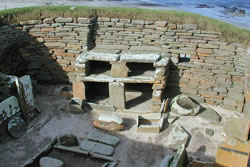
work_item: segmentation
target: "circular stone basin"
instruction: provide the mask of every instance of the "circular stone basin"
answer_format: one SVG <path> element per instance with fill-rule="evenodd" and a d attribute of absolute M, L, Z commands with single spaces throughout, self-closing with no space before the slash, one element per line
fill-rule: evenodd
<path fill-rule="evenodd" d="M 20 117 L 17 116 L 15 117 L 11 120 L 9 121 L 8 126 L 8 131 L 11 136 L 17 139 L 21 137 L 26 133 L 27 127 L 25 121 Z"/>
<path fill-rule="evenodd" d="M 198 112 L 199 114 L 200 106 L 194 102 L 193 101 L 192 99 L 185 95 L 180 95 L 176 96 L 173 100 L 173 101 L 171 105 L 171 111 L 172 111 L 180 115 L 184 115 L 182 116 L 189 115 L 196 115 Z"/>
<path fill-rule="evenodd" d="M 184 96 L 179 96 L 181 97 L 177 99 L 177 101 L 178 105 L 179 105 L 184 108 L 190 110 L 196 107 L 196 106 L 193 101 L 189 98 Z"/>

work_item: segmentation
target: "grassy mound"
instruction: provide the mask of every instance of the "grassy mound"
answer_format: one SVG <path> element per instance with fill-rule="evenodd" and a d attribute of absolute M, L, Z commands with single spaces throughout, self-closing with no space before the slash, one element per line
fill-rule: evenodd
<path fill-rule="evenodd" d="M 203 16 L 196 14 L 186 12 L 163 10 L 157 10 L 139 9 L 129 8 L 107 7 L 87 7 L 55 6 L 48 7 L 32 7 L 20 8 L 4 10 L 0 11 L 0 25 L 4 25 L 16 23 L 27 20 L 38 19 L 50 17 L 90 17 L 94 16 L 101 17 L 126 18 L 153 21 L 160 20 L 164 20 L 170 23 L 183 24 L 192 24 L 190 23 L 198 24 L 200 29 L 210 31 L 223 32 L 222 40 L 230 43 L 233 42 L 237 42 L 245 45 L 246 46 L 250 46 L 250 30 L 245 30 L 223 22 Z"/>

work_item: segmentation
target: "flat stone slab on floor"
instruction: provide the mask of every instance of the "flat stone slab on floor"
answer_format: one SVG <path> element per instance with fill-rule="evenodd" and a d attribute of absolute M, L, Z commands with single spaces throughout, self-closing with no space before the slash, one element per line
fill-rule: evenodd
<path fill-rule="evenodd" d="M 39 162 L 40 166 L 43 167 L 62 167 L 64 163 L 60 160 L 54 158 L 48 157 L 42 157 Z"/>
<path fill-rule="evenodd" d="M 27 123 L 30 123 L 33 119 L 35 115 L 35 104 L 33 94 L 33 89 L 31 79 L 29 75 L 26 75 L 16 80 L 16 82 L 18 93 L 20 104 L 24 118 Z"/>
<path fill-rule="evenodd" d="M 96 132 L 92 132 L 94 133 L 90 133 L 88 136 L 88 140 L 89 140 L 102 143 L 105 144 L 106 144 L 116 147 L 120 141 L 121 140 L 117 137 L 110 135 L 102 133 Z"/>
<path fill-rule="evenodd" d="M 185 144 L 183 145 L 187 145 L 187 143 L 189 139 L 190 135 L 181 127 L 179 126 L 175 126 L 173 125 L 170 129 L 167 137 L 165 141 L 169 148 L 174 149 L 172 150 L 176 150 L 178 149 L 180 145 Z"/>
<path fill-rule="evenodd" d="M 8 131 L 11 136 L 17 139 L 23 136 L 24 135 L 25 135 L 27 128 L 25 121 L 20 117 L 19 116 L 15 116 L 14 118 L 9 121 L 8 126 Z"/>
<path fill-rule="evenodd" d="M 211 108 L 206 108 L 204 111 L 197 115 L 200 117 L 205 120 L 208 120 L 206 121 L 217 123 L 215 122 L 219 123 L 221 121 L 221 117 L 216 111 Z"/>
<path fill-rule="evenodd" d="M 120 55 L 118 54 L 105 53 L 95 52 L 90 52 L 86 53 L 86 58 L 87 60 L 102 61 L 109 61 L 107 62 L 112 61 L 118 61 L 120 57 Z"/>
<path fill-rule="evenodd" d="M 111 156 L 114 152 L 114 148 L 111 146 L 100 143 L 95 142 L 91 141 L 89 141 L 85 140 L 81 142 L 80 145 L 80 149 L 90 152 L 96 153 L 99 154 Z"/>
<path fill-rule="evenodd" d="M 122 54 L 120 60 L 124 62 L 131 62 L 146 63 L 153 63 L 159 60 L 160 59 L 160 55 L 158 54 L 131 54 L 133 53 L 129 54 L 128 53 L 126 54 Z"/>

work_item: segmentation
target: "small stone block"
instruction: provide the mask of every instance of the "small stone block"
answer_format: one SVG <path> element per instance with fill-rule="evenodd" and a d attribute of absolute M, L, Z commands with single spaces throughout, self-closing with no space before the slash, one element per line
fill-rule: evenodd
<path fill-rule="evenodd" d="M 96 132 L 92 132 L 94 133 L 90 133 L 88 136 L 88 140 L 89 140 L 93 141 L 98 142 L 109 145 L 116 147 L 120 141 L 121 140 L 117 137 L 110 135 L 102 133 Z"/>
<path fill-rule="evenodd" d="M 119 54 L 113 54 L 105 53 L 93 52 L 89 52 L 86 54 L 86 58 L 87 60 L 102 61 L 109 61 L 107 62 L 111 61 L 115 61 L 114 62 L 119 60 L 120 56 Z"/>

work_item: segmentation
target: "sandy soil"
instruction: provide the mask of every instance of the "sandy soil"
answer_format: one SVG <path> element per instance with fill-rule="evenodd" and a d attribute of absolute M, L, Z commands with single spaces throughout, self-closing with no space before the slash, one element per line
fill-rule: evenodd
<path fill-rule="evenodd" d="M 94 131 L 105 132 L 92 127 L 92 121 L 98 117 L 102 112 L 94 111 L 87 111 L 82 115 L 72 115 L 67 111 L 68 99 L 60 98 L 59 93 L 60 89 L 64 86 L 47 86 L 45 85 L 37 87 L 38 92 L 35 97 L 36 102 L 42 113 L 29 125 L 27 133 L 21 138 L 16 140 L 10 139 L 0 145 L 0 166 L 5 166 L 12 167 L 19 166 L 24 163 L 37 153 L 46 145 L 47 145 L 54 136 L 69 133 L 76 135 L 81 139 L 86 138 L 89 133 Z M 136 133 L 136 114 L 123 114 L 119 113 L 124 119 L 126 127 L 124 131 L 111 134 L 118 136 L 121 140 L 120 144 L 116 147 L 114 157 L 120 161 L 120 167 L 128 167 L 132 166 L 141 167 L 150 166 L 155 167 L 159 166 L 162 159 L 168 154 L 176 154 L 173 150 L 169 149 L 166 143 L 166 138 L 168 135 L 168 131 L 164 130 L 158 134 Z M 218 143 L 224 141 L 223 135 L 222 134 L 224 121 L 238 114 L 218 108 L 213 107 L 223 118 L 221 123 L 217 124 L 210 124 L 206 121 L 196 116 L 190 116 L 182 117 L 173 123 L 182 126 L 192 135 L 192 137 L 187 149 L 189 156 L 201 160 L 210 162 L 214 161 L 216 153 L 216 148 Z M 211 137 L 205 134 L 205 128 L 209 127 L 215 131 L 215 135 Z"/>

